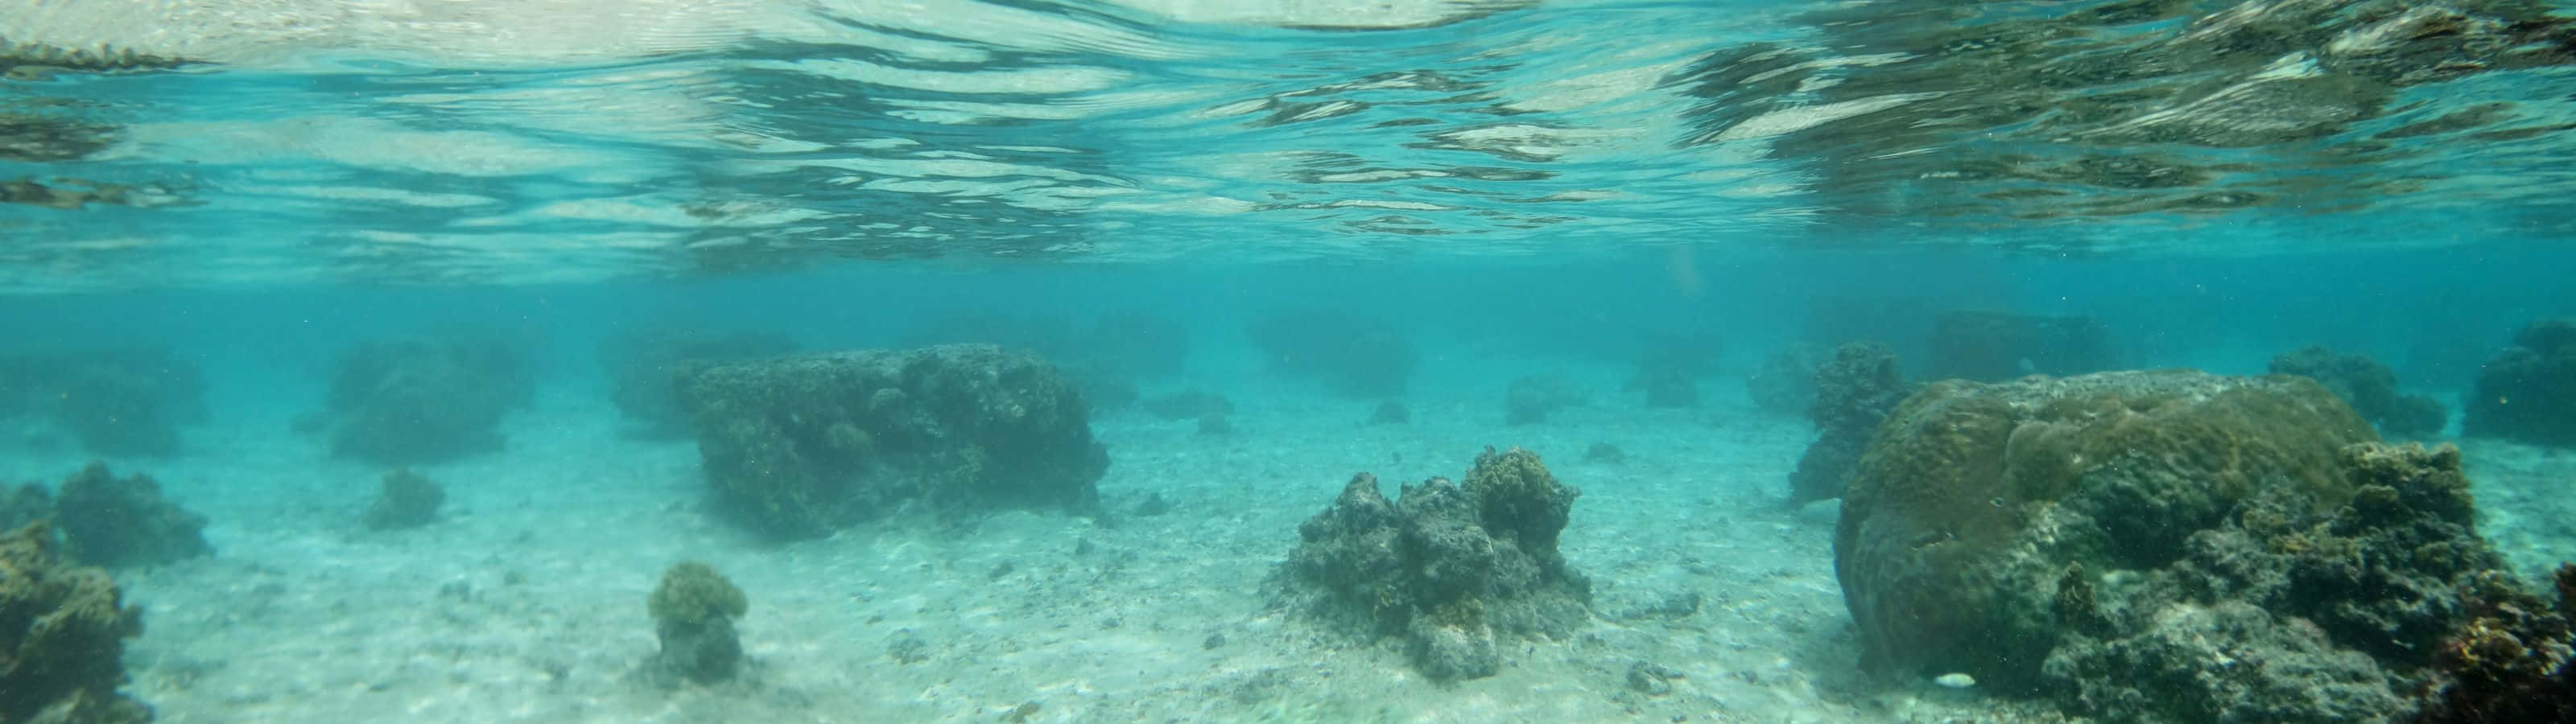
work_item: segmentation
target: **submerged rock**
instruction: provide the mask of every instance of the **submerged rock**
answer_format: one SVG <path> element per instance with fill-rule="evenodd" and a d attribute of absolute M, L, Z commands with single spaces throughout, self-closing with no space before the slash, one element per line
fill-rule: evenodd
<path fill-rule="evenodd" d="M 1273 577 L 1274 603 L 1324 624 L 1367 637 L 1404 637 L 1417 669 L 1433 679 L 1480 678 L 1498 672 L 1505 639 L 1530 637 L 1563 638 L 1590 618 L 1589 580 L 1568 566 L 1555 546 L 1579 490 L 1558 483 L 1534 453 L 1518 449 L 1498 453 L 1489 448 L 1478 458 L 1463 487 L 1441 477 L 1401 488 L 1398 500 L 1383 498 L 1373 474 L 1356 475 L 1331 507 L 1299 526 L 1301 542 Z"/>
<path fill-rule="evenodd" d="M 944 514 L 1012 507 L 1056 507 L 1087 514 L 1099 509 L 1095 484 L 1109 464 L 1105 449 L 1092 438 L 1085 406 L 1073 384 L 1042 358 L 989 345 L 952 345 L 905 351 L 861 351 L 697 365 L 680 374 L 680 397 L 693 416 L 706 477 L 718 506 L 758 531 L 785 537 L 811 536 L 908 508 Z"/>

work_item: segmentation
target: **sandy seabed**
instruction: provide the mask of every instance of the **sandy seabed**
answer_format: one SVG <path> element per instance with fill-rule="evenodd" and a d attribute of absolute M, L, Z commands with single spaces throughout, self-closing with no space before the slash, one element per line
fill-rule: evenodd
<path fill-rule="evenodd" d="M 1620 394 L 1528 426 L 1503 427 L 1497 396 L 1415 399 L 1411 424 L 1364 425 L 1375 403 L 1314 398 L 1301 389 L 1228 390 L 1238 404 L 1233 435 L 1213 435 L 1129 410 L 1094 416 L 1115 463 L 1099 484 L 1110 518 L 1013 511 L 962 524 L 896 520 L 782 545 L 753 538 L 704 512 L 694 443 L 630 439 L 598 395 L 564 389 L 511 419 L 507 451 L 419 469 L 448 489 L 441 520 L 421 529 L 373 533 L 357 523 L 382 469 L 327 458 L 316 441 L 288 434 L 285 413 L 190 431 L 194 456 L 117 465 L 155 475 L 172 499 L 207 516 L 216 556 L 116 576 L 146 610 L 147 631 L 128 648 L 129 692 L 155 706 L 162 722 L 831 722 L 1316 721 L 1999 722 L 2053 719 L 2042 708 L 1933 684 L 1866 677 L 1832 570 L 1830 505 L 1786 510 L 1777 501 L 1810 432 L 1804 421 L 1759 414 L 1735 391 L 1713 383 L 1716 398 L 1699 409 L 1642 409 Z M 1560 548 L 1594 583 L 1596 620 L 1569 640 L 1518 645 L 1497 677 L 1445 683 L 1422 680 L 1395 644 L 1335 636 L 1270 608 L 1263 582 L 1296 542 L 1296 524 L 1326 507 L 1354 472 L 1375 471 L 1387 487 L 1436 475 L 1459 477 L 1486 444 L 1540 451 L 1560 480 L 1583 490 Z M 633 676 L 656 646 L 643 601 L 665 567 L 684 558 L 710 562 L 749 593 L 751 612 L 737 625 L 752 663 L 740 682 L 662 690 Z M 2529 574 L 2576 554 L 2576 503 L 2562 492 L 2576 460 L 2518 446 L 2482 443 L 2466 446 L 2490 536 Z M 0 469 L 67 474 L 83 461 L 73 455 L 16 455 Z M 1680 673 L 1661 694 L 1631 686 L 1630 671 L 1642 661 Z M 1587 458 L 1596 441 L 1622 448 L 1624 463 Z M 1169 504 L 1160 515 L 1135 514 L 1152 495 Z M 1617 390 L 1606 369 L 1586 381 Z"/>

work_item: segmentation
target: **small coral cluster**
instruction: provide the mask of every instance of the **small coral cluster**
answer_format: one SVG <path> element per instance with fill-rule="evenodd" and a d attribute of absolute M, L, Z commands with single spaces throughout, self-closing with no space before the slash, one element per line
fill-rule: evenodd
<path fill-rule="evenodd" d="M 1508 636 L 1563 638 L 1589 618 L 1590 582 L 1569 566 L 1555 547 L 1579 490 L 1559 484 L 1533 452 L 1517 449 L 1499 453 L 1489 448 L 1477 460 L 1462 486 L 1442 477 L 1403 487 L 1395 501 L 1383 497 L 1372 474 L 1355 475 L 1331 507 L 1299 526 L 1302 541 L 1274 577 L 1277 605 L 1366 637 L 1401 636 L 1421 673 L 1436 679 L 1475 678 L 1496 674 Z"/>
<path fill-rule="evenodd" d="M 686 560 L 667 569 L 658 587 L 649 595 L 647 611 L 655 621 L 660 650 L 646 672 L 651 679 L 667 685 L 682 680 L 708 684 L 733 679 L 742 658 L 742 649 L 732 623 L 748 612 L 748 598 L 730 580 L 705 563 Z"/>

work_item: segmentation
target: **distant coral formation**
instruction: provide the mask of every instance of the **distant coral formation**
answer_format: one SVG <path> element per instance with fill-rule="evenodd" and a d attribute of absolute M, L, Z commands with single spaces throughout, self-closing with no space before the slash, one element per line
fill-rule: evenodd
<path fill-rule="evenodd" d="M 788 354 L 796 350 L 796 342 L 781 335 L 755 332 L 712 333 L 665 328 L 631 328 L 603 337 L 597 355 L 608 381 L 612 403 L 636 426 L 636 432 L 649 437 L 685 436 L 689 432 L 688 418 L 675 397 L 676 374 L 686 363 L 747 359 Z"/>
<path fill-rule="evenodd" d="M 1640 350 L 1633 374 L 1626 383 L 1626 391 L 1643 393 L 1646 406 L 1654 408 L 1684 408 L 1698 406 L 1700 399 L 1697 382 L 1713 372 L 1723 348 L 1714 334 L 1667 332 L 1649 336 Z"/>
<path fill-rule="evenodd" d="M 1589 398 L 1588 390 L 1565 373 L 1545 373 L 1522 376 L 1514 379 L 1506 387 L 1504 423 L 1508 425 L 1524 425 L 1544 422 L 1552 412 L 1563 408 L 1584 404 Z"/>
<path fill-rule="evenodd" d="M 1403 487 L 1394 502 L 1382 496 L 1374 475 L 1357 474 L 1331 506 L 1299 527 L 1301 542 L 1273 577 L 1277 605 L 1360 636 L 1402 636 L 1418 670 L 1435 679 L 1477 678 L 1496 674 L 1512 637 L 1565 638 L 1589 617 L 1590 583 L 1568 565 L 1555 546 L 1579 491 L 1556 481 L 1535 453 L 1518 449 L 1498 453 L 1489 447 L 1476 461 L 1463 486 L 1442 477 Z"/>
<path fill-rule="evenodd" d="M 75 438 L 89 452 L 106 455 L 165 456 L 181 450 L 180 425 L 206 420 L 208 414 L 203 401 L 205 386 L 196 364 L 163 348 L 142 348 L 0 355 L 0 418 L 31 417 Z"/>
<path fill-rule="evenodd" d="M 2373 424 L 2383 436 L 2400 439 L 2424 439 L 2438 435 L 2447 422 L 2447 412 L 2439 401 L 2427 396 L 2401 394 L 2396 375 L 2388 366 L 2365 355 L 2339 352 L 2320 346 L 2311 346 L 2273 357 L 2269 366 L 2270 373 L 2304 376 L 2316 380 L 2349 404 Z"/>
<path fill-rule="evenodd" d="M 2176 370 L 2028 379 L 1999 385 L 1947 380 L 1927 386 L 1895 411 L 1848 488 L 1836 537 L 1836 571 L 1872 664 L 1925 677 L 1961 671 L 1993 691 L 2051 696 L 2079 714 L 2111 721 L 2373 721 L 2409 711 L 2415 677 L 2469 615 L 2459 591 L 2500 571 L 2501 560 L 2475 532 L 2475 517 L 2457 449 L 2384 446 L 2351 407 L 2310 379 L 2286 376 L 2243 378 Z"/>
<path fill-rule="evenodd" d="M 1410 340 L 1382 317 L 1344 308 L 1273 311 L 1250 320 L 1244 329 L 1254 347 L 1266 357 L 1271 371 L 1284 376 L 1317 381 L 1334 393 L 1355 398 L 1391 397 L 1403 393 L 1419 356 Z"/>
<path fill-rule="evenodd" d="M 2513 345 L 2492 359 L 2479 374 L 2467 405 L 2464 428 L 2467 435 L 2501 438 L 2539 445 L 2576 448 L 2576 317 L 2558 317 L 2534 321 L 2518 334 Z"/>
<path fill-rule="evenodd" d="M 213 553 L 201 535 L 206 519 L 162 499 L 158 482 L 140 472 L 121 479 L 114 476 L 105 464 L 95 462 L 64 480 L 54 506 L 54 520 L 66 539 L 70 556 L 84 563 L 112 567 L 162 564 Z"/>
<path fill-rule="evenodd" d="M 1776 415 L 1808 416 L 1816 401 L 1818 371 L 1832 356 L 1826 348 L 1814 344 L 1801 342 L 1786 346 L 1768 355 L 1756 369 L 1745 378 L 1747 392 L 1759 410 Z"/>
<path fill-rule="evenodd" d="M 842 526 L 904 510 L 951 514 L 1002 507 L 1049 506 L 1087 513 L 1098 510 L 1096 482 L 1109 464 L 1105 449 L 1093 439 L 1082 397 L 1055 367 L 1034 354 L 977 344 L 894 351 L 860 351 L 693 365 L 680 373 L 680 401 L 692 414 L 706 476 L 718 506 L 760 532 L 788 538 L 820 535 Z"/>
<path fill-rule="evenodd" d="M 1883 419 L 1915 388 L 1901 377 L 1895 353 L 1881 343 L 1857 342 L 1839 346 L 1831 358 L 1815 368 L 1809 414 L 1819 437 L 1806 449 L 1790 477 L 1788 504 L 1795 505 L 1839 497 Z"/>
<path fill-rule="evenodd" d="M 2105 324 L 2092 317 L 2030 315 L 1984 311 L 1953 311 L 1939 314 L 1934 320 L 1924 372 L 1926 379 L 1958 378 L 1986 382 L 2003 381 L 2027 375 L 2074 375 L 2119 368 L 2112 338 Z"/>
<path fill-rule="evenodd" d="M 348 349 L 338 361 L 321 423 L 329 430 L 331 449 L 336 455 L 374 462 L 397 464 L 438 461 L 499 449 L 504 441 L 497 427 L 507 413 L 531 400 L 535 381 L 522 352 L 507 341 L 369 341 Z"/>
<path fill-rule="evenodd" d="M 685 561 L 668 568 L 647 602 L 648 613 L 655 621 L 659 651 L 647 668 L 648 678 L 667 685 L 682 680 L 700 683 L 716 683 L 734 678 L 743 654 L 733 623 L 748 612 L 748 598 L 732 581 L 703 562 Z"/>
<path fill-rule="evenodd" d="M 122 657 L 124 639 L 141 634 L 141 610 L 124 605 L 118 587 L 103 570 L 66 563 L 55 553 L 52 529 L 40 521 L 0 535 L 0 721 L 75 724 L 133 724 L 152 720 L 152 709 L 116 691 L 125 679 Z"/>

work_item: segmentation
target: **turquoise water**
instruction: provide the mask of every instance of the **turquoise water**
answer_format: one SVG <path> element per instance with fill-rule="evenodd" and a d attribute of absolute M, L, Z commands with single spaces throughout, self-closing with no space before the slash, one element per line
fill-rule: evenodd
<path fill-rule="evenodd" d="M 2050 367 L 2065 340 L 1997 351 L 2017 374 L 2172 368 L 2260 376 L 2276 356 L 2314 344 L 2368 356 L 2447 411 L 2424 441 L 2462 447 L 2487 537 L 2526 580 L 2576 553 L 2561 447 L 2469 429 L 2482 375 L 2536 321 L 2574 314 L 2576 21 L 2557 3 L 2222 2 L 1006 1 L 332 3 L 19 3 L 0 16 L 0 479 L 55 487 L 91 460 L 154 476 L 169 499 L 202 515 L 213 557 L 109 568 L 153 624 L 125 642 L 126 692 L 170 721 L 716 721 L 1515 720 L 1897 721 L 1972 715 L 2043 721 L 2068 703 L 2048 692 L 1955 687 L 1868 666 L 1835 572 L 1835 510 L 1778 504 L 1816 431 L 1802 405 L 1766 410 L 1761 379 L 1774 357 L 1863 339 L 1888 343 L 1910 379 L 1938 379 L 1948 311 L 2085 319 L 2105 335 L 2081 369 Z M 700 430 L 655 435 L 621 393 L 641 336 L 764 333 L 809 353 L 992 341 L 1063 368 L 1110 460 L 1094 509 L 1010 511 L 977 522 L 878 520 L 780 542 L 711 499 Z M 1269 575 L 1355 470 L 1400 482 L 1464 474 L 1483 445 L 1534 448 L 1582 497 L 1563 547 L 1594 581 L 1593 624 L 1511 656 L 1497 677 L 1431 682 L 1398 643 L 1321 634 L 1277 612 Z M 493 343 L 509 360 L 490 388 L 438 392 L 390 436 L 432 438 L 430 419 L 490 401 L 494 418 L 461 453 L 352 455 L 340 384 L 369 342 Z M 642 600 L 665 565 L 709 559 L 750 592 L 748 684 L 664 689 L 635 679 L 658 648 Z M 356 516 L 391 468 L 413 468 L 446 485 L 450 511 L 416 532 L 369 531 Z M 1548 376 L 1581 393 L 1541 423 L 1510 424 L 1514 382 Z M 1643 385 L 1660 353 L 1689 356 L 1690 405 L 1651 404 Z M 1322 343 L 1284 354 L 1259 331 L 1272 314 L 1320 309 L 1344 325 L 1300 319 Z M 1233 413 L 1165 417 L 1112 398 L 1222 393 Z M 1710 603 L 1671 619 L 1620 613 L 1685 591 Z M 1352 389 L 1336 376 L 1403 366 L 1394 388 Z M 150 389 L 132 409 L 82 405 L 98 390 Z M 1369 424 L 1381 403 L 1409 408 L 1409 425 Z M 1689 674 L 1634 684 L 1636 660 Z M 144 363 L 104 362 L 100 350 L 147 350 Z"/>

